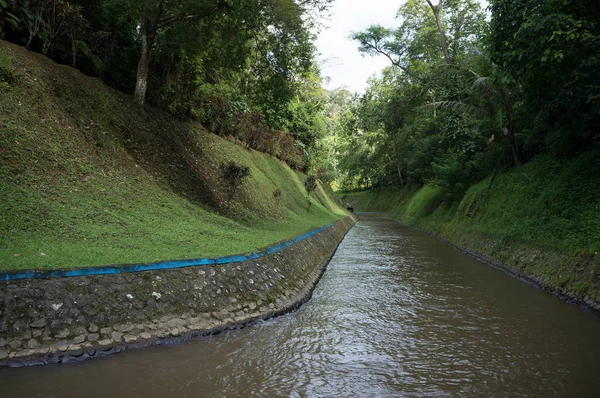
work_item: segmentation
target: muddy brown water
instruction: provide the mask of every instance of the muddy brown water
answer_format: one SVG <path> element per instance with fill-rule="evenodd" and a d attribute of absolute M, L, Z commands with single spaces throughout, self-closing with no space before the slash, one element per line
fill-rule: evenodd
<path fill-rule="evenodd" d="M 556 298 L 475 260 L 432 238 L 393 221 L 364 216 L 343 241 L 309 302 L 293 313 L 244 328 L 171 346 L 156 346 L 79 363 L 15 369 L 0 369 L 0 397 L 219 397 L 274 396 L 293 397 L 510 396 L 600 397 L 600 317 Z"/>

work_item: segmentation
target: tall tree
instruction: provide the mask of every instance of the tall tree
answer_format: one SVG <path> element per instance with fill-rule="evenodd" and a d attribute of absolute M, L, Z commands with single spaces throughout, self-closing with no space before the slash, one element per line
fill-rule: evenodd
<path fill-rule="evenodd" d="M 445 29 L 443 25 L 441 16 L 443 12 L 444 5 L 443 0 L 439 0 L 437 5 L 434 5 L 430 0 L 426 0 L 432 11 L 435 19 L 437 29 L 439 33 L 440 37 L 441 47 L 444 58 L 447 64 L 452 64 L 452 59 L 449 54 L 448 48 L 448 44 Z"/>
<path fill-rule="evenodd" d="M 148 84 L 148 77 L 151 55 L 158 36 L 174 24 L 184 22 L 200 21 L 210 18 L 228 6 L 228 0 L 129 0 L 129 5 L 138 17 L 138 27 L 141 44 L 140 56 L 137 70 L 134 100 L 140 107 L 144 106 Z"/>

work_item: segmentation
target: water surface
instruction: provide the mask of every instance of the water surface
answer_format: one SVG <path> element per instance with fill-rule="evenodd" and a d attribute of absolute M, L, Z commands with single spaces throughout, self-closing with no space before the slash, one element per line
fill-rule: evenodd
<path fill-rule="evenodd" d="M 600 396 L 600 317 L 550 296 L 542 291 L 466 256 L 430 237 L 392 221 L 368 217 L 361 220 L 349 233 L 340 246 L 310 301 L 297 312 L 242 329 L 173 346 L 158 346 L 79 363 L 16 369 L 0 369 L 0 397 L 193 397 L 246 396 L 289 397 L 510 396 Z"/>

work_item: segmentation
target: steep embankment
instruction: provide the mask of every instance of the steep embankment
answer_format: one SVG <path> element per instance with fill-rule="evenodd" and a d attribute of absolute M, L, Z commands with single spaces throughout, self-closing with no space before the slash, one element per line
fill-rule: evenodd
<path fill-rule="evenodd" d="M 179 122 L 158 111 L 141 112 L 132 102 L 131 97 L 106 87 L 101 81 L 86 76 L 72 68 L 56 64 L 44 57 L 0 40 L 0 193 L 0 269 L 45 268 L 84 266 L 115 263 L 129 263 L 223 255 L 245 252 L 269 245 L 345 216 L 346 212 L 337 205 L 326 188 L 319 186 L 310 198 L 312 205 L 308 213 L 304 185 L 305 175 L 294 171 L 278 160 L 208 133 L 198 124 Z M 228 200 L 232 191 L 223 176 L 223 164 L 231 161 L 251 168 L 250 178 L 234 193 L 233 200 Z"/>
<path fill-rule="evenodd" d="M 499 175 L 492 185 L 486 180 L 472 186 L 460 201 L 449 205 L 443 202 L 439 187 L 428 185 L 416 190 L 359 192 L 345 195 L 345 200 L 353 204 L 356 211 L 370 211 L 391 213 L 398 219 L 449 241 L 458 247 L 504 268 L 512 273 L 526 278 L 563 297 L 587 304 L 600 310 L 600 226 L 600 153 L 594 150 L 569 161 L 559 161 L 549 157 L 538 157 L 528 164 Z"/>

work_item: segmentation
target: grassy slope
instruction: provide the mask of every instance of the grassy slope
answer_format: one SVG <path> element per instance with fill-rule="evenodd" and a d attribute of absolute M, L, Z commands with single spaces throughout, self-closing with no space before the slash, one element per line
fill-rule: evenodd
<path fill-rule="evenodd" d="M 345 200 L 353 202 L 356 211 L 378 211 L 392 213 L 399 219 L 449 240 L 457 245 L 491 257 L 515 272 L 532 278 L 546 286 L 583 301 L 590 299 L 600 303 L 600 220 L 600 152 L 594 151 L 583 154 L 571 161 L 559 161 L 543 155 L 523 166 L 499 175 L 490 189 L 488 180 L 471 186 L 461 201 L 452 205 L 441 204 L 438 186 L 429 185 L 417 190 L 370 192 L 347 194 Z"/>
<path fill-rule="evenodd" d="M 321 185 L 311 197 L 313 204 L 307 214 L 304 181 L 306 177 L 267 155 L 250 150 L 206 132 L 200 125 L 178 122 L 157 111 L 141 113 L 128 96 L 106 87 L 99 80 L 88 77 L 69 67 L 55 64 L 44 57 L 0 40 L 0 193 L 0 269 L 47 268 L 142 262 L 234 254 L 251 251 L 288 238 L 346 215 Z M 233 201 L 228 201 L 229 192 L 221 177 L 221 165 L 230 160 L 251 167 L 251 178 L 236 192 Z M 277 199 L 273 193 L 278 187 L 282 196 Z"/>

